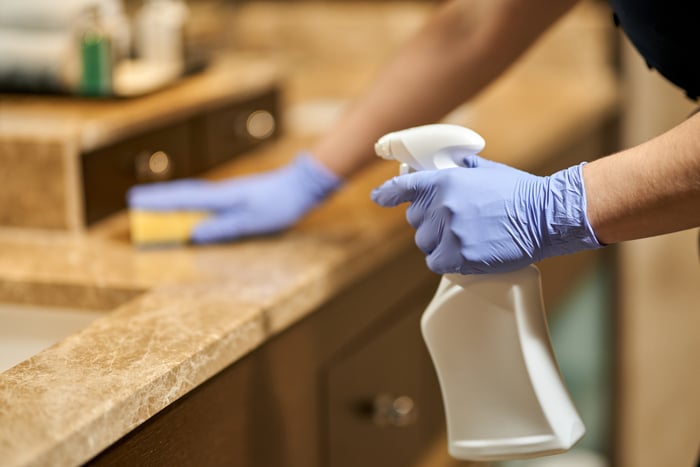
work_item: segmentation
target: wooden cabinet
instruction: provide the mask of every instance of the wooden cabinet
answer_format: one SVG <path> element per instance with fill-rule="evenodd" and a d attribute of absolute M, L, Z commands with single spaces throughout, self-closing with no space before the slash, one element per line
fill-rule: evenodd
<path fill-rule="evenodd" d="M 82 161 L 83 184 L 85 195 L 85 219 L 88 224 L 95 222 L 125 207 L 125 194 L 130 187 L 136 184 L 183 177 L 192 174 L 190 161 L 191 155 L 190 143 L 191 139 L 190 124 L 180 123 L 166 128 L 153 131 L 131 138 L 108 147 L 83 155 Z"/>
<path fill-rule="evenodd" d="M 85 223 L 89 225 L 117 211 L 126 207 L 125 193 L 132 185 L 192 176 L 218 165 L 279 135 L 279 91 L 272 87 L 261 92 L 249 95 L 176 123 L 135 135 L 117 143 L 81 154 L 82 187 L 84 191 Z"/>
<path fill-rule="evenodd" d="M 442 414 L 435 374 L 426 351 L 420 343 L 420 317 L 424 309 L 424 297 L 412 296 L 399 303 L 387 318 L 369 329 L 367 333 L 346 346 L 328 368 L 325 379 L 327 406 L 328 465 L 333 467 L 378 466 L 408 466 L 415 462 L 426 448 L 426 440 L 431 439 L 440 428 Z"/>
<path fill-rule="evenodd" d="M 165 409 L 94 459 L 92 465 L 202 465 L 333 467 L 354 466 L 405 466 L 417 461 L 444 429 L 444 417 L 437 380 L 419 331 L 419 317 L 436 289 L 438 278 L 425 268 L 423 258 L 414 247 L 354 284 L 308 317 L 274 338 Z"/>
<path fill-rule="evenodd" d="M 197 153 L 192 159 L 195 171 L 202 171 L 215 166 L 228 160 L 234 156 L 253 149 L 260 143 L 278 134 L 281 130 L 281 122 L 279 106 L 280 95 L 278 91 L 273 89 L 268 92 L 248 97 L 235 104 L 222 107 L 200 116 L 192 120 L 193 134 L 193 146 Z"/>

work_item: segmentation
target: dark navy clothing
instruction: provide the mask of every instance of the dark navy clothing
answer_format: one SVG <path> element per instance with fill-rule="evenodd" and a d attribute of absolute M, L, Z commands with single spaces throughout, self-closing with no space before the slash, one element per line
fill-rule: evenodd
<path fill-rule="evenodd" d="M 685 90 L 690 98 L 697 99 L 700 94 L 700 0 L 609 0 L 617 24 L 621 27 L 648 64 L 671 82 Z"/>

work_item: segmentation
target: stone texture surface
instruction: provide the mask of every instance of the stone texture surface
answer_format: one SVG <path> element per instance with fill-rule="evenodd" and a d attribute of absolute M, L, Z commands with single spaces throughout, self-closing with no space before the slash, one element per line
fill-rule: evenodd
<path fill-rule="evenodd" d="M 7 465 L 68 465 L 84 462 L 179 397 L 310 312 L 363 273 L 411 245 L 412 231 L 404 224 L 402 210 L 386 211 L 372 204 L 367 195 L 370 189 L 394 173 L 394 164 L 383 163 L 367 171 L 293 229 L 282 234 L 222 245 L 158 250 L 138 250 L 129 243 L 126 214 L 117 215 L 83 235 L 66 237 L 5 235 L 0 242 L 0 300 L 27 301 L 112 309 L 86 329 L 0 374 L 0 456 Z M 260 165 L 255 156 L 275 160 L 277 154 L 290 152 L 284 141 L 248 158 L 251 167 Z"/>
<path fill-rule="evenodd" d="M 52 141 L 38 141 L 28 138 L 20 139 L 0 139 L 0 166 L 4 168 L 0 173 L 0 207 L 0 225 L 55 229 L 64 229 L 68 227 L 68 205 L 71 201 L 68 197 L 67 155 L 65 145 Z"/>

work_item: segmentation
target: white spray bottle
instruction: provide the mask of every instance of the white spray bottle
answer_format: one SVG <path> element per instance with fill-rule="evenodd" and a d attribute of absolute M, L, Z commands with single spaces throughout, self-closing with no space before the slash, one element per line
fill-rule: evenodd
<path fill-rule="evenodd" d="M 585 429 L 562 379 L 550 341 L 542 297 L 539 270 L 533 265 L 510 273 L 483 275 L 445 274 L 433 299 L 424 313 L 421 322 L 422 333 L 438 375 L 446 414 L 449 452 L 454 458 L 479 461 L 492 461 L 541 456 L 566 451 L 583 436 Z M 474 131 L 456 125 L 433 124 L 390 133 L 379 139 L 374 150 L 381 158 L 401 161 L 401 173 L 417 170 L 431 170 L 458 167 L 465 156 L 479 153 L 485 146 L 485 140 Z"/>

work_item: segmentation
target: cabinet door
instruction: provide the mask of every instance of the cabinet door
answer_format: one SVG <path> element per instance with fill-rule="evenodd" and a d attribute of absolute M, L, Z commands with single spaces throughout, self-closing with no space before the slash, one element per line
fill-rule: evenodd
<path fill-rule="evenodd" d="M 425 298 L 405 300 L 384 320 L 344 348 L 328 369 L 327 382 L 328 465 L 334 467 L 373 466 L 408 466 L 416 463 L 444 422 L 443 411 L 436 376 L 420 333 L 420 317 L 425 306 Z"/>

